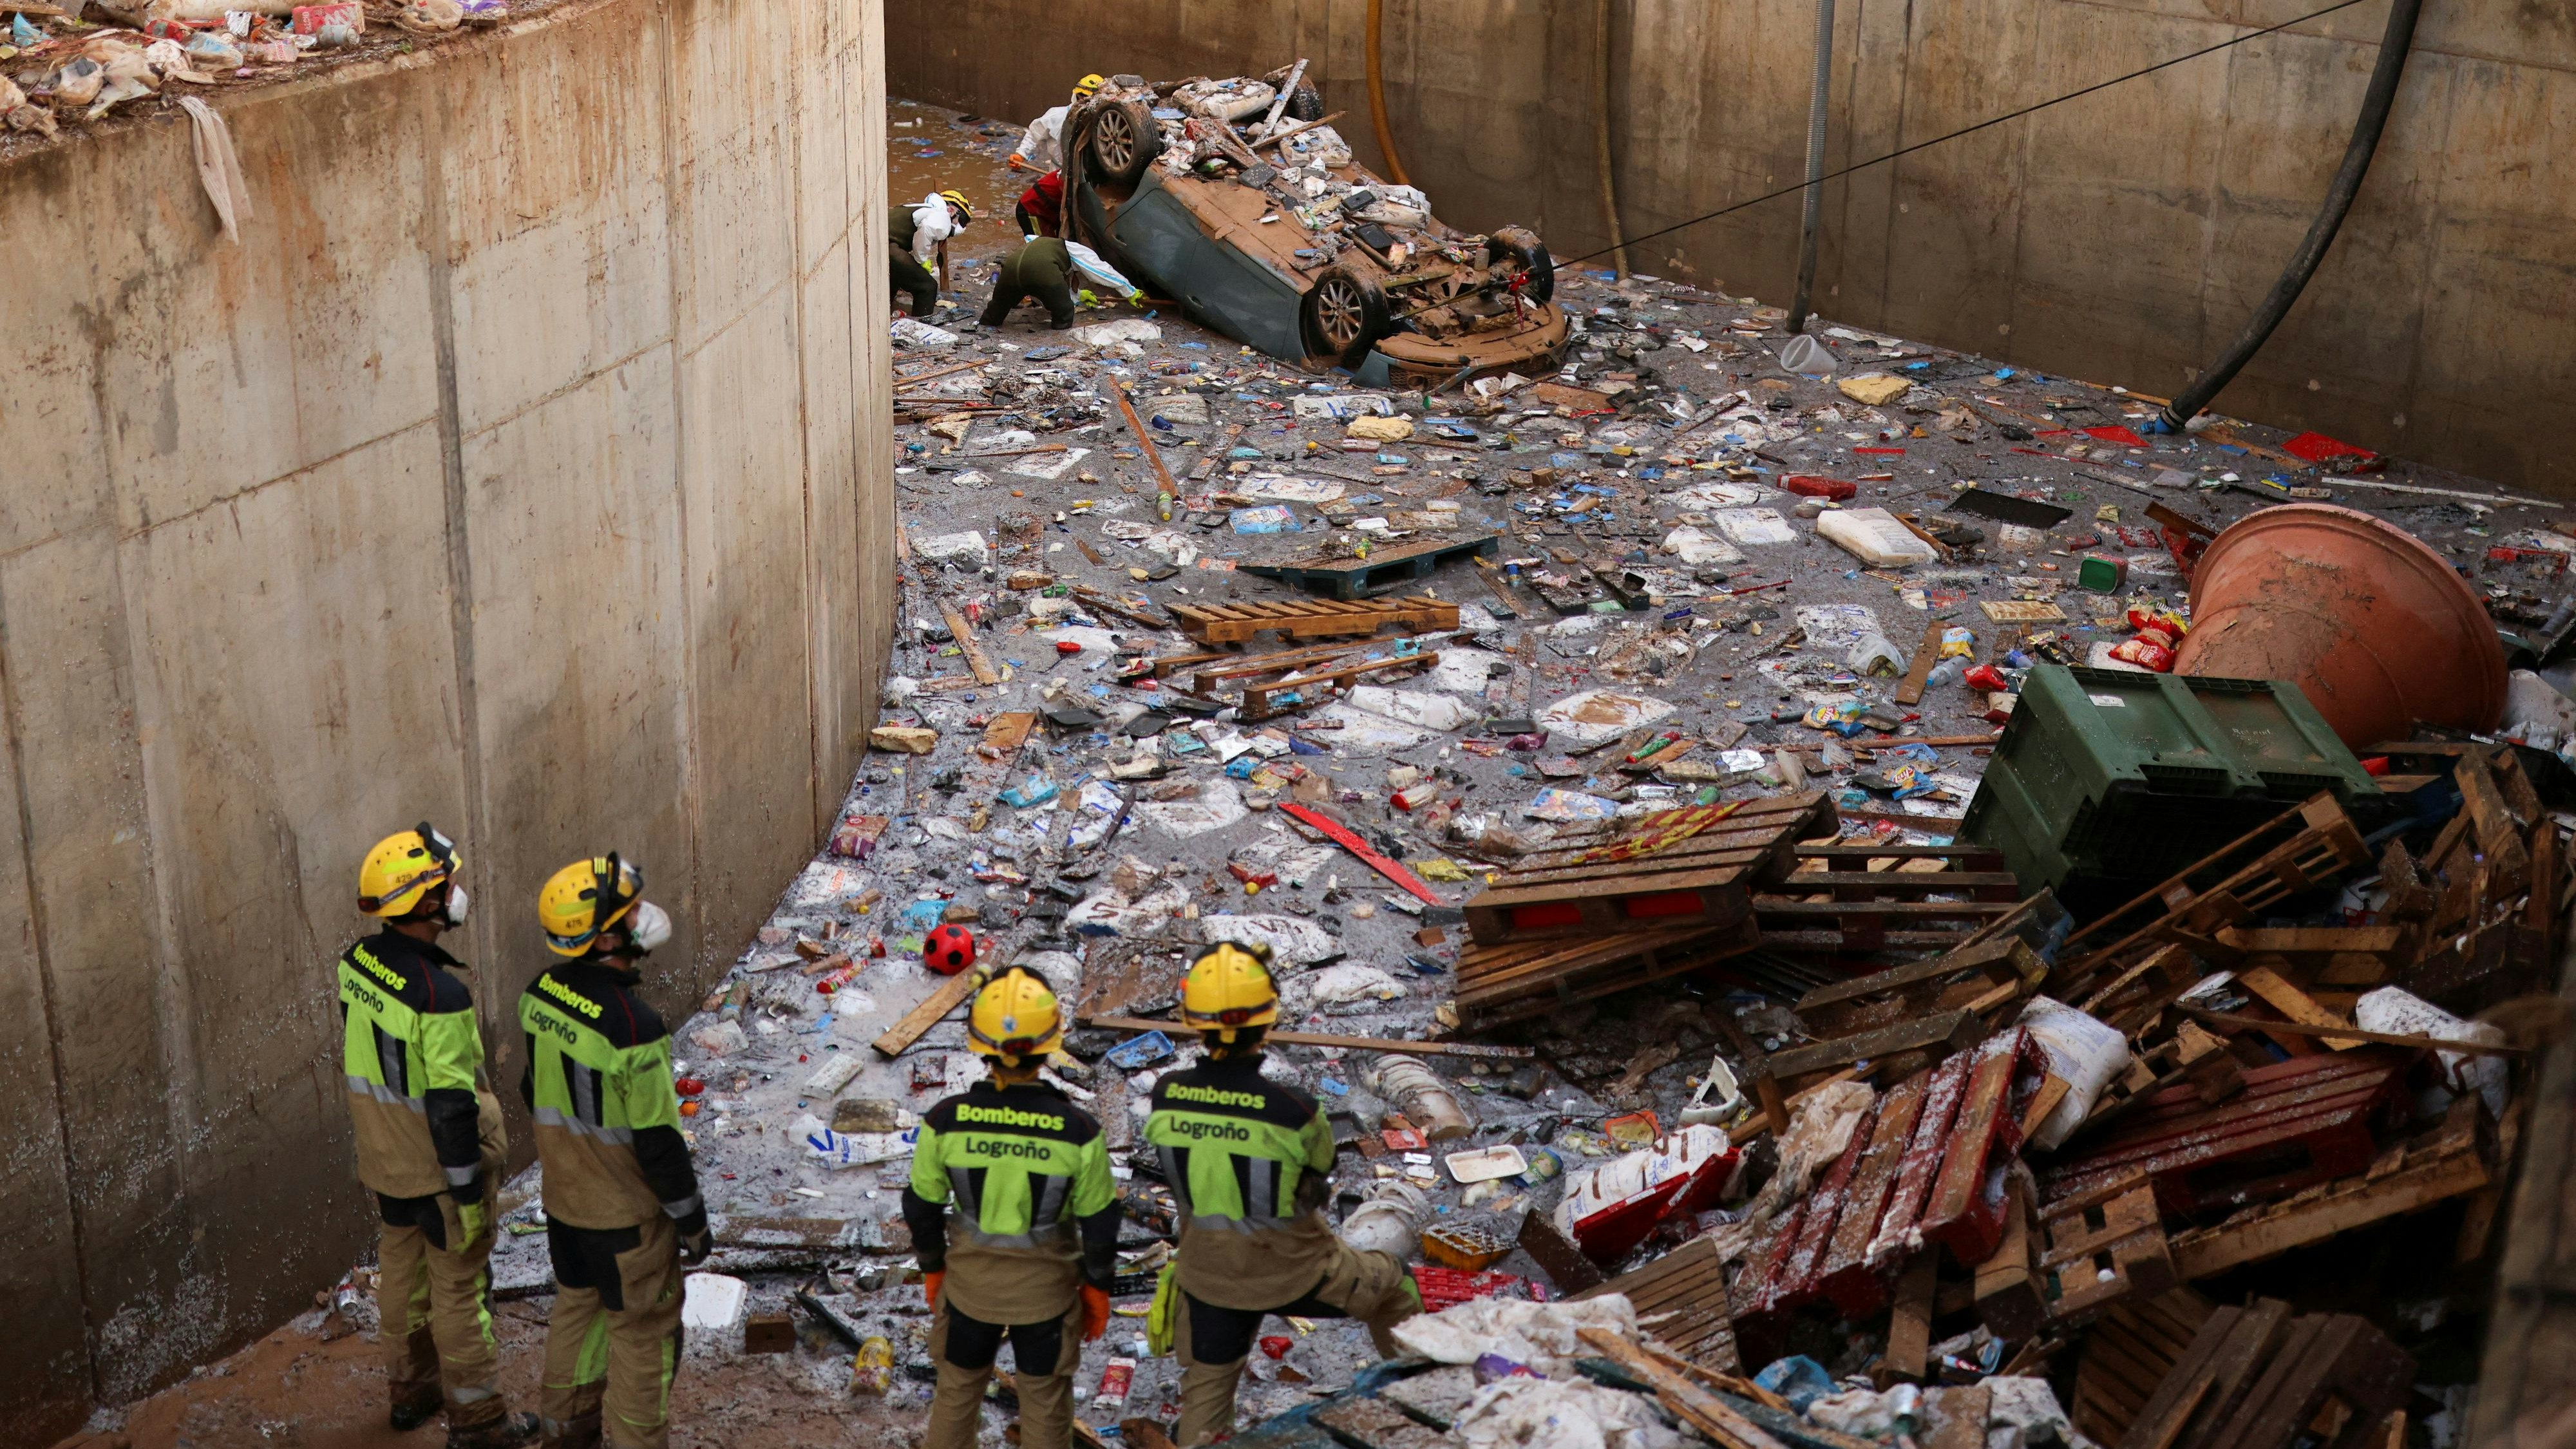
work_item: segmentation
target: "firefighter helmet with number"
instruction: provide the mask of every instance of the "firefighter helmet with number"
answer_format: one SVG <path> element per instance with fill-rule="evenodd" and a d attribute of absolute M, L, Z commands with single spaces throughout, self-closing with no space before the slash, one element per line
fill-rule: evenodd
<path fill-rule="evenodd" d="M 1278 992 L 1267 966 L 1270 953 L 1266 946 L 1224 943 L 1216 946 L 1194 961 L 1182 986 L 1181 1021 L 1217 1042 L 1231 1045 L 1241 1030 L 1269 1026 L 1278 1018 Z"/>
<path fill-rule="evenodd" d="M 613 853 L 577 861 L 560 868 L 542 887 L 538 904 L 540 921 L 549 949 L 560 956 L 579 957 L 590 954 L 600 935 L 622 921 L 641 901 L 643 881 L 641 869 Z"/>
<path fill-rule="evenodd" d="M 1086 75 L 1074 85 L 1072 93 L 1075 99 L 1084 99 L 1095 95 L 1106 83 L 1106 78 L 1098 73 L 1092 73 Z"/>
<path fill-rule="evenodd" d="M 369 851 L 362 864 L 357 903 L 365 914 L 386 919 L 399 919 L 413 914 L 428 891 L 450 880 L 461 867 L 462 859 L 453 842 L 425 821 L 415 827 L 384 838 Z"/>
<path fill-rule="evenodd" d="M 970 1051 L 996 1059 L 1001 1066 L 1016 1068 L 1042 1058 L 1062 1046 L 1062 1014 L 1056 997 L 1043 979 L 1023 967 L 1007 967 L 979 990 L 971 1007 L 968 1023 Z"/>

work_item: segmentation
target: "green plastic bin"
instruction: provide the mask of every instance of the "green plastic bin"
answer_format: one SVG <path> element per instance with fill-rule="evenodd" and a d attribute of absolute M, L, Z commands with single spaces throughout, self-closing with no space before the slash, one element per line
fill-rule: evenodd
<path fill-rule="evenodd" d="M 2376 783 L 2293 684 L 2042 665 L 2031 671 L 1959 831 L 1961 839 L 1999 849 L 2026 889 L 2059 888 L 2078 875 L 2132 882 L 2160 880 L 2321 790 L 2350 807 L 2379 798 Z"/>

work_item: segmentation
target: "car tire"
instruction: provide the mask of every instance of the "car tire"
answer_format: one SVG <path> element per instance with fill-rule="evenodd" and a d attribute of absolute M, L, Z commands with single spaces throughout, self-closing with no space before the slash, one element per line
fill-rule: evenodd
<path fill-rule="evenodd" d="M 1321 272 L 1299 301 L 1300 335 L 1310 357 L 1327 358 L 1352 369 L 1363 363 L 1371 346 L 1394 329 L 1386 295 L 1374 282 L 1346 268 L 1335 266 Z"/>
<path fill-rule="evenodd" d="M 1486 242 L 1489 261 L 1508 261 L 1529 277 L 1522 294 L 1535 303 L 1545 303 L 1553 298 L 1554 266 L 1551 254 L 1535 233 L 1524 227 L 1505 227 L 1491 234 Z"/>
<path fill-rule="evenodd" d="M 1291 92 L 1284 113 L 1287 120 L 1301 123 L 1319 120 L 1326 114 L 1321 94 L 1314 85 L 1301 81 Z"/>
<path fill-rule="evenodd" d="M 1161 132 L 1148 107 L 1138 102 L 1123 102 L 1093 110 L 1084 144 L 1092 180 L 1102 185 L 1133 186 L 1143 175 L 1161 149 Z"/>

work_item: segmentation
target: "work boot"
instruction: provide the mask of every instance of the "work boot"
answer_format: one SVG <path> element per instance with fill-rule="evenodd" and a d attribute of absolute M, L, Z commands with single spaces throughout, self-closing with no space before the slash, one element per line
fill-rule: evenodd
<path fill-rule="evenodd" d="M 1061 319 L 1053 320 L 1050 325 L 1051 330 L 1069 330 L 1076 325 L 1076 318 L 1069 316 Z"/>
<path fill-rule="evenodd" d="M 541 1432 L 537 1415 L 522 1413 L 507 1414 L 483 1424 L 466 1428 L 450 1427 L 446 1449 L 516 1449 L 537 1443 Z"/>
<path fill-rule="evenodd" d="M 395 1432 L 407 1432 L 422 1426 L 438 1416 L 443 1406 L 443 1395 L 439 1385 L 433 1384 L 415 1391 L 407 1397 L 396 1397 L 389 1412 L 389 1424 Z"/>
<path fill-rule="evenodd" d="M 542 1420 L 541 1449 L 601 1449 L 602 1439 L 601 1414 L 595 1411 L 565 1420 Z"/>

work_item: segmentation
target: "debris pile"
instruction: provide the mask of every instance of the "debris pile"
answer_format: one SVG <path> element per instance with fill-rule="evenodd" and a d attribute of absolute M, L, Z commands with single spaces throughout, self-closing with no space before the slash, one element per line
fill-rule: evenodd
<path fill-rule="evenodd" d="M 1702 286 L 1565 271 L 1571 339 L 1542 375 L 1474 376 L 1444 395 L 1301 371 L 1168 317 L 1037 336 L 958 321 L 896 349 L 901 610 L 871 756 L 828 842 L 678 1039 L 682 1092 L 730 1290 L 693 1356 L 788 1344 L 813 1387 L 900 1416 L 929 1391 L 928 1318 L 897 1202 L 920 1112 L 978 1075 L 959 1014 L 984 969 L 1018 963 L 1047 978 L 1081 1023 L 1046 1075 L 1104 1124 L 1126 1217 L 1110 1333 L 1085 1348 L 1076 1395 L 1088 1442 L 1154 1443 L 1177 1413 L 1177 1366 L 1147 1351 L 1145 1309 L 1176 1235 L 1174 1202 L 1140 1130 L 1151 1086 L 1197 1050 L 1172 1013 L 1183 966 L 1218 940 L 1268 946 L 1285 1000 L 1265 1068 L 1323 1101 L 1341 1154 L 1330 1212 L 1403 1249 L 1428 1309 L 1383 1363 L 1356 1324 L 1267 1321 L 1238 1399 L 1243 1445 L 1589 1444 L 1809 1448 L 2446 1446 L 2461 1422 L 2505 1181 L 2555 986 L 2576 726 L 2556 654 L 2576 632 L 2562 571 L 2576 544 L 2548 508 L 2232 424 L 2146 437 L 2153 401 L 1837 327 L 1791 348 L 1776 312 Z M 2296 685 L 2169 672 L 2190 641 L 2193 571 L 2244 514 L 2322 492 L 2401 520 L 2521 637 L 2504 732 L 2343 740 Z M 502 1297 L 546 1292 L 540 1184 L 521 1183 L 495 1273 Z M 946 975 L 923 952 L 942 925 L 975 933 L 977 968 Z M 1285 78 L 1200 97 L 1252 117 Z"/>

